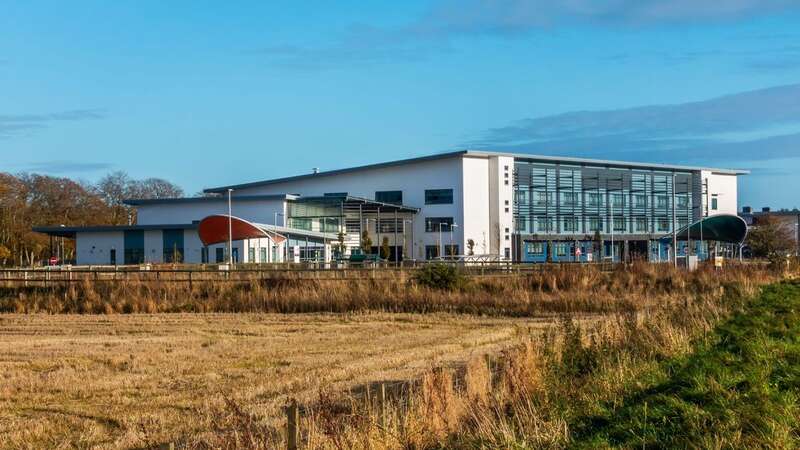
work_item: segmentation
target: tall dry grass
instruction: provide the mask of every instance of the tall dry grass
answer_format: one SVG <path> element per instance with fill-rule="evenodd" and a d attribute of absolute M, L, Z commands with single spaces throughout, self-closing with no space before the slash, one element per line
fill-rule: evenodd
<path fill-rule="evenodd" d="M 520 343 L 491 359 L 476 356 L 463 367 L 434 367 L 415 383 L 394 390 L 385 404 L 376 403 L 374 394 L 345 395 L 321 394 L 318 401 L 306 407 L 301 425 L 304 448 L 341 449 L 534 448 L 562 448 L 571 446 L 574 426 L 602 405 L 620 405 L 632 385 L 661 361 L 685 354 L 720 321 L 758 292 L 760 286 L 776 279 L 776 275 L 740 268 L 718 272 L 702 271 L 691 274 L 677 273 L 661 266 L 658 270 L 638 267 L 638 273 L 617 272 L 613 274 L 553 274 L 550 279 L 510 281 L 509 285 L 491 285 L 493 289 L 538 299 L 591 288 L 584 277 L 603 277 L 604 285 L 590 289 L 603 300 L 626 291 L 626 301 L 632 306 L 645 295 L 663 291 L 655 300 L 667 299 L 672 301 L 646 301 L 646 309 L 622 308 L 605 321 L 583 329 L 567 314 L 543 336 L 523 336 Z M 232 441 L 223 439 L 210 442 L 198 437 L 191 437 L 181 444 L 188 448 L 225 447 Z M 272 429 L 258 445 L 285 446 L 282 430 Z M 230 423 L 226 433 L 246 434 L 247 422 Z M 563 310 L 572 311 L 575 303 L 561 304 Z"/>
<path fill-rule="evenodd" d="M 72 284 L 47 287 L 0 287 L 0 312 L 35 313 L 70 313 L 93 314 L 178 312 L 272 312 L 283 313 L 376 311 L 426 313 L 441 312 L 480 314 L 502 316 L 528 316 L 551 313 L 604 313 L 637 310 L 666 302 L 681 301 L 688 296 L 707 295 L 727 284 L 759 283 L 775 275 L 759 267 L 733 265 L 720 272 L 709 268 L 688 273 L 664 264 L 659 265 L 642 263 L 618 268 L 612 272 L 604 272 L 591 265 L 561 267 L 548 271 L 499 277 L 473 277 L 454 290 L 439 290 L 422 286 L 402 273 L 393 278 L 354 280 L 301 280 L 292 278 L 256 280 L 244 283 L 230 283 L 210 281 L 181 282 L 101 281 L 84 281 Z"/>

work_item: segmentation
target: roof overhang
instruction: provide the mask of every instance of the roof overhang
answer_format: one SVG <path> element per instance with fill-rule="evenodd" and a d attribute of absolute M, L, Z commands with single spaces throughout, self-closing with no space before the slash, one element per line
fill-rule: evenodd
<path fill-rule="evenodd" d="M 745 240 L 747 233 L 747 225 L 745 221 L 737 215 L 729 214 L 721 214 L 707 217 L 677 231 L 676 236 L 678 240 L 684 241 L 688 239 L 697 240 L 703 239 L 704 240 L 740 244 Z M 672 240 L 672 234 L 662 236 L 661 240 Z"/>
<path fill-rule="evenodd" d="M 332 241 L 338 238 L 337 234 L 298 229 L 264 224 L 253 223 L 237 217 L 225 215 L 212 215 L 201 220 L 198 226 L 198 235 L 205 246 L 228 242 L 230 230 L 230 240 L 269 238 L 278 244 L 290 237 L 294 239 L 308 239 L 326 241 Z"/>

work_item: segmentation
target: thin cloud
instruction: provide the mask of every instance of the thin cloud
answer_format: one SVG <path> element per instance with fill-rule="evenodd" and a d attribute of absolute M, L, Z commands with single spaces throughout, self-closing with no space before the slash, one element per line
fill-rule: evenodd
<path fill-rule="evenodd" d="M 640 26 L 724 21 L 791 11 L 800 11 L 800 5 L 795 1 L 787 0 L 603 0 L 440 0 L 416 26 L 419 31 L 434 34 L 463 34 L 484 33 L 499 34 L 518 34 L 537 29 L 580 23 L 599 25 L 625 25 Z"/>
<path fill-rule="evenodd" d="M 55 160 L 51 161 L 36 162 L 28 164 L 24 167 L 24 171 L 29 172 L 33 172 L 53 174 L 81 173 L 90 172 L 94 172 L 102 170 L 109 170 L 114 167 L 112 164 L 104 163 L 80 162 L 65 160 Z"/>
<path fill-rule="evenodd" d="M 588 157 L 650 161 L 745 161 L 755 159 L 768 160 L 800 156 L 800 83 L 730 95 L 703 101 L 672 105 L 658 105 L 605 111 L 582 111 L 522 120 L 504 127 L 489 129 L 478 138 L 466 143 L 466 147 L 554 155 L 580 155 Z"/>
<path fill-rule="evenodd" d="M 41 114 L 0 114 L 0 138 L 7 138 L 20 135 L 35 130 L 39 130 L 47 127 L 54 122 L 97 120 L 103 119 L 107 117 L 106 111 L 98 109 L 82 109 L 78 110 L 73 110 Z"/>

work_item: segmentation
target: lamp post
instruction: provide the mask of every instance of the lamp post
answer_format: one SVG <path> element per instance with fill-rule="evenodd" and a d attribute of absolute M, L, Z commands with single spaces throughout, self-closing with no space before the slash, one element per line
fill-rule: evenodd
<path fill-rule="evenodd" d="M 232 191 L 234 190 L 229 188 L 227 191 L 228 195 L 228 247 L 229 265 L 229 269 L 233 267 L 232 244 Z"/>
<path fill-rule="evenodd" d="M 410 257 L 413 261 L 414 257 L 414 239 L 413 232 L 414 234 L 413 225 L 413 221 L 411 220 L 403 220 L 404 227 L 403 232 L 403 248 L 405 249 L 406 245 L 405 238 L 406 233 L 405 232 L 405 225 L 406 223 L 410 224 L 411 232 L 411 238 Z"/>
<path fill-rule="evenodd" d="M 453 228 L 457 228 L 459 226 L 458 225 L 454 223 L 450 225 L 449 233 L 450 231 L 450 240 L 449 245 L 451 253 L 450 257 L 454 256 L 453 241 Z"/>

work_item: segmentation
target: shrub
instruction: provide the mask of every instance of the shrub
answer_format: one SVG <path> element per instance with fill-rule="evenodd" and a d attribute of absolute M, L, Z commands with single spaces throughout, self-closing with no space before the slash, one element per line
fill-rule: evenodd
<path fill-rule="evenodd" d="M 457 267 L 445 264 L 431 264 L 420 269 L 414 274 L 414 279 L 419 285 L 433 289 L 446 290 L 454 290 L 463 287 L 466 283 L 466 277 L 461 273 Z"/>

